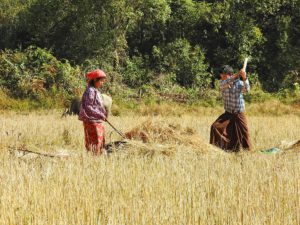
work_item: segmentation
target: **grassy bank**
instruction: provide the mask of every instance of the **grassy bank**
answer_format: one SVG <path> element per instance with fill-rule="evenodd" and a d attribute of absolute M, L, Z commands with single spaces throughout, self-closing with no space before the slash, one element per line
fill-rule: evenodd
<path fill-rule="evenodd" d="M 133 115 L 137 114 L 143 116 L 181 116 L 186 114 L 195 115 L 203 115 L 214 113 L 221 113 L 223 110 L 222 102 L 219 98 L 198 100 L 187 103 L 178 102 L 173 100 L 168 100 L 157 97 L 150 96 L 139 99 L 140 98 L 133 98 L 126 96 L 121 96 L 115 95 L 113 98 L 112 114 L 116 116 L 126 115 L 130 114 Z M 246 104 L 247 114 L 251 115 L 272 116 L 295 115 L 300 117 L 300 103 L 298 98 L 282 98 L 269 96 L 268 98 L 263 98 L 256 100 L 247 100 Z M 63 111 L 70 103 L 61 97 L 54 97 L 50 95 L 38 100 L 26 99 L 16 99 L 11 97 L 0 90 L 0 110 L 5 111 L 26 112 L 37 111 L 54 110 Z"/>

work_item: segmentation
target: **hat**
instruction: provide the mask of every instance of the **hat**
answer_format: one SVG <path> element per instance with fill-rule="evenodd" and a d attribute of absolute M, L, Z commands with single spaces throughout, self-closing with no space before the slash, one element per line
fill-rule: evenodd
<path fill-rule="evenodd" d="M 233 72 L 234 72 L 232 67 L 228 65 L 223 65 L 220 69 L 220 71 L 218 72 L 228 74 L 233 74 Z"/>
<path fill-rule="evenodd" d="M 98 78 L 106 78 L 106 76 L 105 72 L 99 69 L 95 70 L 86 74 L 86 77 L 88 81 Z"/>

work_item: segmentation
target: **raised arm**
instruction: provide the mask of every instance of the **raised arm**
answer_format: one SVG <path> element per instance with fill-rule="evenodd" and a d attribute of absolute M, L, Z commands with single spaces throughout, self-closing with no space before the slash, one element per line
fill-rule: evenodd
<path fill-rule="evenodd" d="M 247 77 L 247 75 L 245 71 L 246 70 L 241 70 L 239 73 L 242 78 L 243 82 L 241 85 L 242 89 L 241 87 L 241 91 L 245 92 L 243 93 L 247 92 L 250 92 L 250 85 L 249 81 Z"/>
<path fill-rule="evenodd" d="M 227 89 L 228 88 L 230 88 L 234 81 L 238 79 L 240 75 L 238 74 L 240 73 L 236 74 L 233 75 L 229 78 L 220 82 L 220 90 L 221 92 Z"/>

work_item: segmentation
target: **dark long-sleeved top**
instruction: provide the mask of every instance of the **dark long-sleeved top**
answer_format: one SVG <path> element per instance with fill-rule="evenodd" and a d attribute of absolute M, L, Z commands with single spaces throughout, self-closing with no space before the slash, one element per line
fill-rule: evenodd
<path fill-rule="evenodd" d="M 103 122 L 105 119 L 107 114 L 101 94 L 97 89 L 91 86 L 88 86 L 82 97 L 82 101 L 79 116 L 79 120 L 86 122 L 97 123 Z"/>

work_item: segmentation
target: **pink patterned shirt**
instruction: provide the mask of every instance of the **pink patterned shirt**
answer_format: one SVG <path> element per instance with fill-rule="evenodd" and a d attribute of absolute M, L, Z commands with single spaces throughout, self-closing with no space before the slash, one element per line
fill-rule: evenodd
<path fill-rule="evenodd" d="M 95 123 L 99 123 L 104 121 L 107 115 L 106 109 L 105 109 L 103 100 L 99 91 L 95 88 L 91 86 L 88 86 L 82 97 L 82 101 L 80 110 L 79 115 L 79 120 L 86 122 Z"/>

